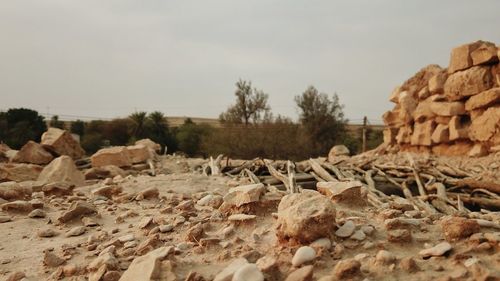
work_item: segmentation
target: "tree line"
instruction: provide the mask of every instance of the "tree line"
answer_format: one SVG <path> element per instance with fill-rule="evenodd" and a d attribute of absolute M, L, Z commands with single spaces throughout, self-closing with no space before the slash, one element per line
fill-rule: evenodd
<path fill-rule="evenodd" d="M 299 122 L 293 122 L 290 118 L 273 114 L 268 101 L 269 95 L 263 91 L 252 86 L 250 81 L 241 80 L 236 83 L 235 102 L 219 115 L 221 126 L 215 127 L 205 124 L 197 124 L 188 118 L 180 127 L 170 127 L 164 114 L 158 111 L 133 113 L 126 118 L 119 118 L 108 121 L 96 120 L 85 122 L 81 120 L 74 121 L 66 128 L 65 123 L 59 120 L 58 116 L 52 116 L 48 126 L 69 129 L 73 133 L 79 135 L 82 146 L 90 155 L 102 147 L 132 144 L 138 139 L 149 138 L 158 143 L 169 152 L 182 152 L 189 156 L 203 156 L 216 155 L 221 153 L 234 158 L 248 159 L 258 157 L 296 160 L 326 155 L 333 145 L 344 144 L 354 153 L 359 152 L 361 148 L 361 132 L 348 132 L 346 120 L 338 96 L 321 93 L 313 86 L 308 87 L 302 94 L 294 97 L 299 114 Z M 0 112 L 0 140 L 13 148 L 18 149 L 29 140 L 39 141 L 41 135 L 47 128 L 44 118 L 33 110 L 21 108 Z M 379 131 L 367 130 L 368 148 L 374 148 L 383 141 Z"/>

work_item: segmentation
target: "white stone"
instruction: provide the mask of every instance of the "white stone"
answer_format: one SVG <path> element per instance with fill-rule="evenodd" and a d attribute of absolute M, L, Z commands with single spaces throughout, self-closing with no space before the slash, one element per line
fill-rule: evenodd
<path fill-rule="evenodd" d="M 239 258 L 234 260 L 220 272 L 216 275 L 213 281 L 231 281 L 235 272 L 242 267 L 247 264 L 248 264 L 248 261 L 244 258 Z"/>
<path fill-rule="evenodd" d="M 344 238 L 346 238 L 350 236 L 354 233 L 355 228 L 355 224 L 350 220 L 348 220 L 335 232 L 336 236 Z"/>
<path fill-rule="evenodd" d="M 425 249 L 419 252 L 419 254 L 425 258 L 426 257 L 437 256 L 441 256 L 452 249 L 452 245 L 447 242 L 443 242 L 431 248 Z"/>
<path fill-rule="evenodd" d="M 292 265 L 296 267 L 298 267 L 303 264 L 308 262 L 314 260 L 316 256 L 316 251 L 311 247 L 307 246 L 303 246 L 298 249 L 292 259 Z"/>
<path fill-rule="evenodd" d="M 321 238 L 316 240 L 310 244 L 310 247 L 315 248 L 323 249 L 328 250 L 331 248 L 332 244 L 331 240 L 327 238 Z"/>

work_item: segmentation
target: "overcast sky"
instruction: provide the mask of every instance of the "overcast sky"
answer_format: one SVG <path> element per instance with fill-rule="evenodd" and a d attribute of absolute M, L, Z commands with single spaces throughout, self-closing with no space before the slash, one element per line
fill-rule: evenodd
<path fill-rule="evenodd" d="M 240 78 L 252 81 L 254 86 L 267 92 L 273 112 L 297 119 L 297 111 L 293 97 L 302 93 L 311 84 L 322 92 L 338 94 L 348 118 L 356 122 L 366 115 L 374 122 L 379 121 L 383 112 L 391 108 L 388 97 L 392 89 L 427 64 L 434 63 L 447 66 L 451 47 L 480 39 L 500 43 L 500 0 L 471 1 L 467 0 L 426 1 L 422 0 L 308 1 L 282 0 L 223 1 L 107 0 L 1 0 L 0 6 L 0 110 L 21 106 L 52 114 L 108 118 L 125 116 L 136 110 L 152 111 L 159 110 L 170 116 L 216 117 L 232 103 L 236 80 Z"/>

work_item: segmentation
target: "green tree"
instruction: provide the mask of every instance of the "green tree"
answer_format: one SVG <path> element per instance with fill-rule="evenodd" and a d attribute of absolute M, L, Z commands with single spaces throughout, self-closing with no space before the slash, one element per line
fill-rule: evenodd
<path fill-rule="evenodd" d="M 53 115 L 51 119 L 49 124 L 51 128 L 52 127 L 62 129 L 64 129 L 64 122 L 59 120 L 59 119 L 58 115 Z"/>
<path fill-rule="evenodd" d="M 237 88 L 235 92 L 236 99 L 236 103 L 228 108 L 226 112 L 222 113 L 219 117 L 221 122 L 236 123 L 241 123 L 247 126 L 252 121 L 255 123 L 261 120 L 262 117 L 269 113 L 270 109 L 269 105 L 267 103 L 268 99 L 268 95 L 261 90 L 252 87 L 252 85 L 250 81 L 239 80 L 236 84 Z"/>
<path fill-rule="evenodd" d="M 184 124 L 179 127 L 176 134 L 176 137 L 178 145 L 178 149 L 190 156 L 195 156 L 201 154 L 201 146 L 203 138 L 209 133 L 210 129 L 209 125 L 198 125 L 193 122 L 190 118 L 185 120 Z"/>
<path fill-rule="evenodd" d="M 83 136 L 85 131 L 85 123 L 81 120 L 77 120 L 73 122 L 72 122 L 70 126 L 70 132 L 74 134 L 76 134 L 80 136 Z"/>
<path fill-rule="evenodd" d="M 339 97 L 335 94 L 330 98 L 327 94 L 321 93 L 314 87 L 310 86 L 302 95 L 294 97 L 300 112 L 300 120 L 310 140 L 311 146 L 310 148 L 312 156 L 317 156 L 326 154 L 333 145 L 341 142 L 346 132 L 346 127 L 347 120 L 344 118 L 343 107 L 339 102 Z"/>
<path fill-rule="evenodd" d="M 7 112 L 0 114 L 0 141 L 4 142 L 9 146 L 15 149 L 21 148 L 27 141 L 31 140 L 39 142 L 42 134 L 46 131 L 47 127 L 43 117 L 38 114 L 38 112 L 30 109 L 22 108 L 16 108 L 10 109 Z"/>
<path fill-rule="evenodd" d="M 115 146 L 128 144 L 131 140 L 130 132 L 134 129 L 134 123 L 130 119 L 126 118 L 118 118 L 107 122 L 102 126 L 101 133 L 104 139 L 108 140 L 110 145 L 115 145 Z"/>
<path fill-rule="evenodd" d="M 143 112 L 138 112 L 132 113 L 129 117 L 132 121 L 133 122 L 132 135 L 136 140 L 144 138 L 146 126 L 147 118 L 147 112 L 141 111 Z"/>
<path fill-rule="evenodd" d="M 175 138 L 171 134 L 167 120 L 164 114 L 158 111 L 154 111 L 149 114 L 148 119 L 148 136 L 149 138 L 162 146 L 162 151 L 166 146 L 169 151 L 176 151 L 176 142 Z"/>

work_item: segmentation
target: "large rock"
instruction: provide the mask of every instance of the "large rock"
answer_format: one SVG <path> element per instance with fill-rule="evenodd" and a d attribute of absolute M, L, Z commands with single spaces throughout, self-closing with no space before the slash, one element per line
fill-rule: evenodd
<path fill-rule="evenodd" d="M 462 118 L 459 116 L 453 116 L 450 121 L 449 126 L 449 137 L 450 141 L 462 140 L 463 139 L 468 139 L 469 135 L 469 125 L 468 123 L 464 123 L 462 122 Z"/>
<path fill-rule="evenodd" d="M 155 142 L 148 138 L 146 139 L 142 139 L 135 142 L 135 145 L 143 145 L 147 147 L 152 151 L 155 152 L 160 152 L 161 150 L 161 145 Z"/>
<path fill-rule="evenodd" d="M 428 90 L 431 95 L 435 94 L 439 94 L 443 93 L 444 89 L 444 85 L 446 80 L 448 76 L 446 72 L 447 71 L 442 71 L 430 78 L 428 84 Z"/>
<path fill-rule="evenodd" d="M 132 165 L 132 161 L 129 156 L 128 149 L 124 146 L 118 146 L 114 147 L 106 148 L 101 149 L 91 156 L 91 161 L 92 167 L 99 167 L 103 166 L 112 165 L 120 167 L 127 167 Z"/>
<path fill-rule="evenodd" d="M 481 41 L 471 43 L 462 45 L 455 48 L 451 51 L 450 61 L 448 69 L 448 73 L 453 73 L 458 71 L 467 69 L 473 66 L 473 62 L 471 57 L 471 53 L 475 50 L 481 46 Z"/>
<path fill-rule="evenodd" d="M 136 145 L 126 147 L 129 158 L 132 163 L 133 164 L 145 162 L 153 157 L 152 153 L 153 153 L 147 146 L 140 144 Z"/>
<path fill-rule="evenodd" d="M 407 91 L 405 91 L 400 94 L 399 99 L 399 104 L 401 107 L 400 115 L 399 116 L 400 120 L 406 124 L 412 123 L 413 119 L 413 114 L 417 107 L 418 101 L 412 94 Z"/>
<path fill-rule="evenodd" d="M 490 42 L 481 42 L 481 43 L 476 49 L 472 51 L 470 55 L 472 60 L 472 64 L 475 65 L 485 64 L 490 63 L 496 63 L 500 60 L 499 59 L 497 55 L 497 50 L 496 45 Z"/>
<path fill-rule="evenodd" d="M 481 141 L 483 142 L 491 140 L 496 135 L 500 135 L 500 106 L 497 106 L 489 108 L 481 115 L 473 120 L 471 125 L 469 129 L 469 134 L 471 139 L 475 141 Z"/>
<path fill-rule="evenodd" d="M 465 114 L 465 107 L 464 103 L 459 101 L 454 101 L 456 102 L 434 102 L 430 103 L 430 109 L 435 115 L 442 116 L 450 116 L 461 115 Z"/>
<path fill-rule="evenodd" d="M 5 181 L 13 181 L 20 182 L 24 181 L 37 180 L 37 179 L 42 171 L 43 167 L 39 165 L 34 164 L 16 163 L 2 163 L 0 166 L 0 182 Z"/>
<path fill-rule="evenodd" d="M 410 143 L 413 130 L 412 131 L 412 127 L 408 126 L 404 126 L 406 127 L 401 127 L 398 132 L 396 137 L 396 141 L 399 145 L 400 144 Z"/>
<path fill-rule="evenodd" d="M 450 101 L 454 101 L 461 100 L 467 97 L 472 96 L 489 89 L 494 86 L 492 74 L 489 67 L 485 66 L 476 66 L 469 69 L 455 73 L 449 76 L 445 83 L 444 89 L 444 93 Z"/>
<path fill-rule="evenodd" d="M 448 125 L 440 124 L 439 123 L 436 127 L 436 128 L 432 134 L 431 139 L 434 144 L 446 143 L 449 142 L 449 129 Z"/>
<path fill-rule="evenodd" d="M 42 165 L 50 163 L 54 158 L 51 153 L 45 150 L 42 145 L 30 140 L 18 151 L 16 155 L 12 160 L 13 162 L 22 163 L 26 163 L 37 164 Z"/>
<path fill-rule="evenodd" d="M 414 129 L 413 133 L 411 137 L 411 144 L 414 145 L 430 146 L 432 144 L 432 140 L 431 138 L 433 133 L 436 126 L 435 122 L 433 120 L 429 120 L 422 123 L 417 123 L 414 125 Z"/>
<path fill-rule="evenodd" d="M 383 114 L 382 118 L 385 125 L 391 127 L 401 127 L 405 124 L 401 121 L 400 116 L 400 109 L 396 108 L 394 110 L 388 111 Z"/>
<path fill-rule="evenodd" d="M 436 103 L 432 101 L 432 97 L 426 99 L 419 102 L 416 109 L 413 114 L 414 120 L 417 122 L 423 122 L 430 119 L 434 119 L 436 115 L 431 109 L 431 104 Z"/>
<path fill-rule="evenodd" d="M 38 177 L 38 181 L 45 183 L 64 182 L 72 184 L 76 186 L 80 186 L 84 184 L 85 178 L 82 172 L 78 170 L 71 157 L 64 155 L 53 160 L 50 164 L 45 167 Z"/>
<path fill-rule="evenodd" d="M 0 183 L 0 198 L 6 200 L 18 200 L 27 199 L 31 196 L 32 192 L 32 189 L 28 187 L 24 186 L 21 185 L 15 182 L 3 182 L 5 183 Z"/>
<path fill-rule="evenodd" d="M 301 193 L 291 194 L 283 197 L 278 207 L 277 220 L 277 229 L 276 234 L 281 241 L 292 240 L 304 243 L 313 241 L 317 239 L 330 236 L 335 229 L 335 208 L 333 202 L 326 197 L 314 191 L 305 190 Z"/>
<path fill-rule="evenodd" d="M 401 92 L 406 91 L 413 97 L 416 98 L 419 91 L 423 89 L 426 85 L 427 86 L 430 79 L 437 74 L 444 70 L 438 65 L 432 64 L 425 67 L 420 70 L 413 76 L 407 80 L 401 85 L 400 90 Z"/>
<path fill-rule="evenodd" d="M 74 159 L 78 159 L 85 155 L 85 151 L 81 147 L 78 141 L 68 132 L 64 130 L 56 128 L 50 128 L 41 136 L 41 143 L 44 148 L 58 155 L 65 155 L 69 156 Z"/>
<path fill-rule="evenodd" d="M 467 111 L 471 111 L 477 109 L 490 106 L 496 104 L 500 103 L 500 87 L 498 87 L 483 92 L 473 96 L 465 103 L 465 108 Z"/>
<path fill-rule="evenodd" d="M 161 261 L 171 253 L 175 249 L 170 246 L 156 249 L 143 256 L 136 257 L 132 262 L 128 268 L 123 274 L 119 280 L 120 281 L 141 281 L 160 280 L 162 274 L 162 270 Z M 164 280 L 170 280 L 169 278 Z"/>

